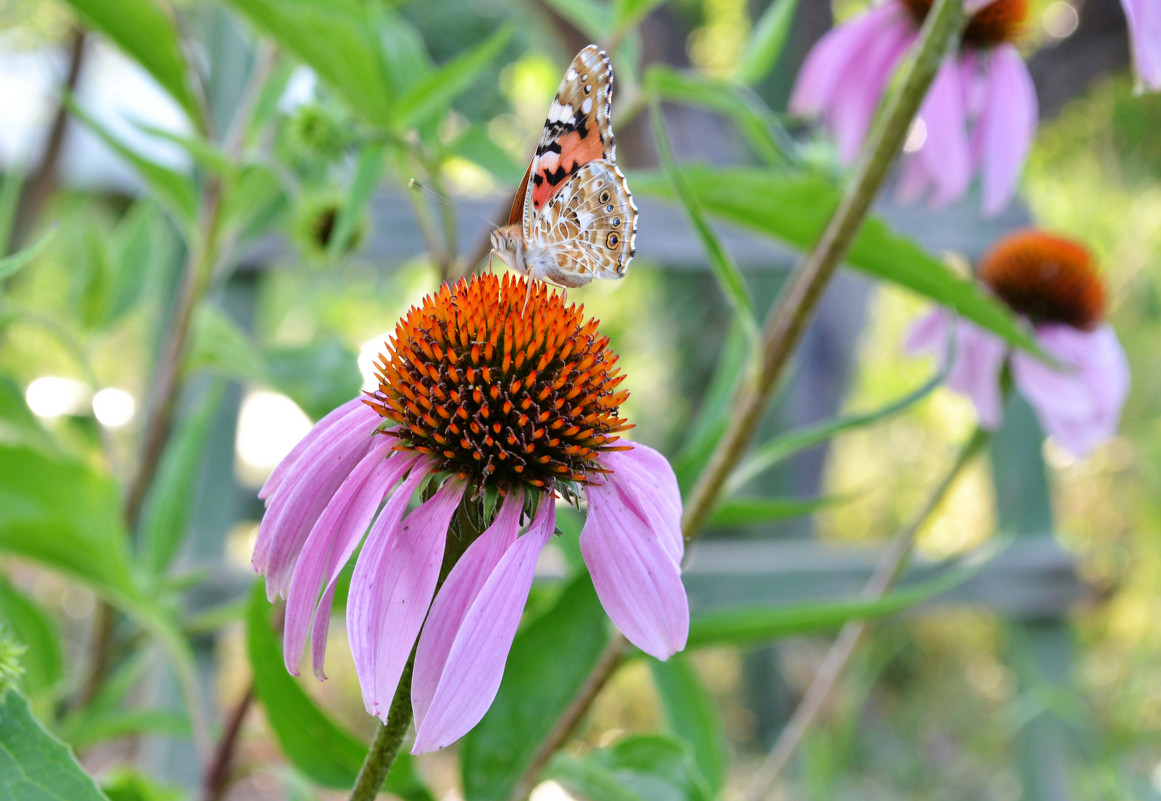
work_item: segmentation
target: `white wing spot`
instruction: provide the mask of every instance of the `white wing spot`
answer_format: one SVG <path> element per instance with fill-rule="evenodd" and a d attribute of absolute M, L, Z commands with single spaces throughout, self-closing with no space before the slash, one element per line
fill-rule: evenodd
<path fill-rule="evenodd" d="M 585 98 L 581 106 L 583 114 L 587 115 L 591 112 L 592 108 L 592 98 Z"/>

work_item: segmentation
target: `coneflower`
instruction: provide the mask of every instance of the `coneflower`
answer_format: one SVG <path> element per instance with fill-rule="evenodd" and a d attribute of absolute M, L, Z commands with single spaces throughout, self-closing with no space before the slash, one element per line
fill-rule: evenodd
<path fill-rule="evenodd" d="M 267 594 L 287 598 L 283 656 L 293 674 L 309 637 L 315 674 L 321 677 L 336 578 L 361 541 L 347 605 L 347 631 L 367 712 L 384 718 L 414 646 L 412 701 L 417 730 L 413 753 L 428 751 L 451 744 L 475 725 L 493 701 L 529 591 L 538 555 L 555 531 L 556 502 L 586 500 L 588 510 L 579 545 L 600 600 L 613 622 L 640 649 L 662 660 L 684 647 L 690 618 L 682 578 L 681 500 L 672 469 L 658 452 L 619 437 L 630 425 L 619 416 L 623 376 L 597 324 L 544 285 L 527 286 L 526 279 L 483 275 L 445 286 L 405 314 L 377 362 L 379 389 L 343 405 L 319 422 L 276 468 L 260 493 L 267 505 L 252 563 L 267 579 Z M 418 492 L 424 501 L 409 513 L 408 504 Z"/>
<path fill-rule="evenodd" d="M 1105 292 L 1089 251 L 1078 243 L 1034 229 L 1014 233 L 997 243 L 981 261 L 976 276 L 996 296 L 1033 326 L 1035 338 L 1043 350 L 1059 362 L 1059 369 L 1023 351 L 1010 352 L 1003 340 L 965 321 L 955 319 L 942 307 L 918 320 L 906 340 L 909 352 L 932 351 L 944 357 L 951 336 L 955 336 L 954 361 L 949 370 L 948 387 L 971 397 L 983 428 L 995 429 L 1003 419 L 1000 377 L 1006 361 L 1010 363 L 1013 385 L 1032 405 L 1044 430 L 1069 451 L 1083 458 L 1100 442 L 1115 433 L 1129 385 L 1128 363 L 1114 331 L 1104 320 Z"/>

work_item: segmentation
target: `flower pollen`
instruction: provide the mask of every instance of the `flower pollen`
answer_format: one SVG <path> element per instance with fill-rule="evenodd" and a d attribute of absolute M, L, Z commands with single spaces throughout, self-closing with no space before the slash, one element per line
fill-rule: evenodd
<path fill-rule="evenodd" d="M 584 483 L 604 471 L 595 458 L 602 451 L 619 449 L 617 433 L 631 427 L 617 415 L 629 392 L 616 389 L 623 379 L 606 338 L 597 332 L 597 320 L 583 318 L 583 307 L 565 306 L 561 295 L 537 281 L 529 291 L 527 278 L 487 274 L 462 279 L 425 297 L 418 307 L 412 307 L 398 324 L 376 366 L 380 386 L 365 401 L 381 415 L 399 425 L 385 432 L 400 439 L 396 449 L 417 451 L 436 458 L 436 469 L 505 491 L 519 485 L 552 490 L 561 481 Z"/>
<path fill-rule="evenodd" d="M 972 15 L 963 33 L 963 43 L 966 48 L 983 49 L 1017 41 L 1026 30 L 1028 18 L 1028 0 L 995 0 Z M 918 24 L 922 24 L 933 5 L 933 0 L 901 0 Z"/>
<path fill-rule="evenodd" d="M 1061 323 L 1083 330 L 1093 330 L 1104 314 L 1105 292 L 1088 250 L 1075 242 L 1035 230 L 1025 230 L 1013 234 L 999 241 L 984 257 L 979 267 L 979 279 L 1013 310 L 1025 316 L 1034 323 Z"/>

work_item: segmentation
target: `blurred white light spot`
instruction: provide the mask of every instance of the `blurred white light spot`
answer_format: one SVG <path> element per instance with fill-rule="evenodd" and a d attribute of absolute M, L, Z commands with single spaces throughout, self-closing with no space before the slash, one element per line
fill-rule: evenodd
<path fill-rule="evenodd" d="M 919 151 L 923 146 L 927 137 L 927 128 L 922 118 L 916 117 L 913 121 L 908 131 L 903 147 L 904 151 L 910 153 Z"/>
<path fill-rule="evenodd" d="M 385 343 L 390 337 L 392 332 L 385 332 L 381 335 L 372 338 L 361 345 L 357 361 L 360 372 L 364 379 L 363 390 L 368 391 L 373 391 L 379 388 L 379 383 L 375 376 L 375 363 L 380 355 L 386 350 Z"/>
<path fill-rule="evenodd" d="M 1154 791 L 1161 793 L 1161 761 L 1154 766 L 1152 772 L 1151 781 Z"/>
<path fill-rule="evenodd" d="M 82 382 L 68 378 L 45 376 L 34 380 L 27 387 L 25 396 L 27 405 L 35 415 L 45 418 L 53 418 L 68 414 L 75 414 L 86 408 L 89 398 L 89 388 Z"/>
<path fill-rule="evenodd" d="M 106 388 L 97 392 L 92 399 L 92 406 L 94 414 L 99 422 L 103 425 L 110 428 L 117 428 L 125 425 L 133 418 L 136 408 L 133 396 L 124 390 L 116 388 Z"/>
<path fill-rule="evenodd" d="M 1079 26 L 1079 16 L 1074 6 L 1068 2 L 1058 1 L 1050 4 L 1044 11 L 1042 15 L 1042 24 L 1049 36 L 1058 39 L 1063 39 L 1073 34 Z"/>
<path fill-rule="evenodd" d="M 553 781 L 547 781 L 538 785 L 530 794 L 529 801 L 574 801 L 574 797 L 567 792 L 561 785 Z"/>
<path fill-rule="evenodd" d="M 238 460 L 247 468 L 267 471 L 273 468 L 310 429 L 312 424 L 306 414 L 289 398 L 281 394 L 265 391 L 251 391 L 242 400 L 237 427 L 236 452 Z"/>

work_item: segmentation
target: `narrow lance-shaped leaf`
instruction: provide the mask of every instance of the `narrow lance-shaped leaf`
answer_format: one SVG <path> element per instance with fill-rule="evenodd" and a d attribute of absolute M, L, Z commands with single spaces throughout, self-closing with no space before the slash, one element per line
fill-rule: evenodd
<path fill-rule="evenodd" d="M 80 16 L 96 29 L 103 33 L 155 78 L 158 82 L 185 111 L 197 127 L 204 128 L 206 123 L 201 116 L 201 107 L 190 85 L 189 79 L 191 72 L 185 59 L 179 33 L 173 22 L 153 0 L 66 0 Z"/>
<path fill-rule="evenodd" d="M 806 251 L 819 239 L 840 200 L 840 190 L 825 178 L 815 175 L 792 176 L 768 170 L 726 169 L 687 165 L 681 170 L 693 195 L 706 211 L 722 219 L 788 243 Z M 1005 307 L 972 282 L 954 274 L 946 264 L 925 252 L 918 244 L 891 231 L 880 219 L 871 216 L 864 222 L 846 259 L 846 263 L 872 276 L 890 281 L 956 311 L 959 315 L 995 333 L 1012 344 L 1038 354 L 1042 353 L 1028 332 Z M 634 191 L 683 202 L 665 176 L 637 174 L 634 178 Z"/>
<path fill-rule="evenodd" d="M 448 107 L 453 100 L 469 88 L 485 67 L 489 65 L 504 48 L 511 36 L 512 29 L 505 26 L 471 49 L 442 65 L 424 77 L 408 90 L 399 100 L 395 125 L 398 130 L 403 130 L 420 124 L 433 114 Z"/>
<path fill-rule="evenodd" d="M 702 683 L 689 660 L 682 655 L 676 655 L 666 662 L 651 661 L 650 668 L 669 730 L 689 743 L 694 761 L 710 791 L 710 797 L 717 797 L 724 784 L 729 761 L 723 724 L 716 703 Z"/>
<path fill-rule="evenodd" d="M 731 498 L 724 501 L 715 509 L 706 525 L 707 529 L 738 528 L 752 526 L 768 525 L 775 522 L 807 516 L 851 501 L 854 496 L 850 494 L 844 494 L 805 498 Z"/>
<path fill-rule="evenodd" d="M 767 7 L 754 27 L 732 76 L 734 80 L 750 86 L 765 77 L 778 61 L 786 42 L 799 0 L 774 0 Z"/>
<path fill-rule="evenodd" d="M 709 258 L 710 266 L 727 299 L 731 303 L 747 334 L 757 338 L 757 324 L 751 298 L 740 271 L 719 239 L 706 220 L 702 209 L 682 171 L 675 162 L 658 104 L 654 103 L 650 107 L 652 127 L 662 161 L 676 195 L 682 204 Z"/>

